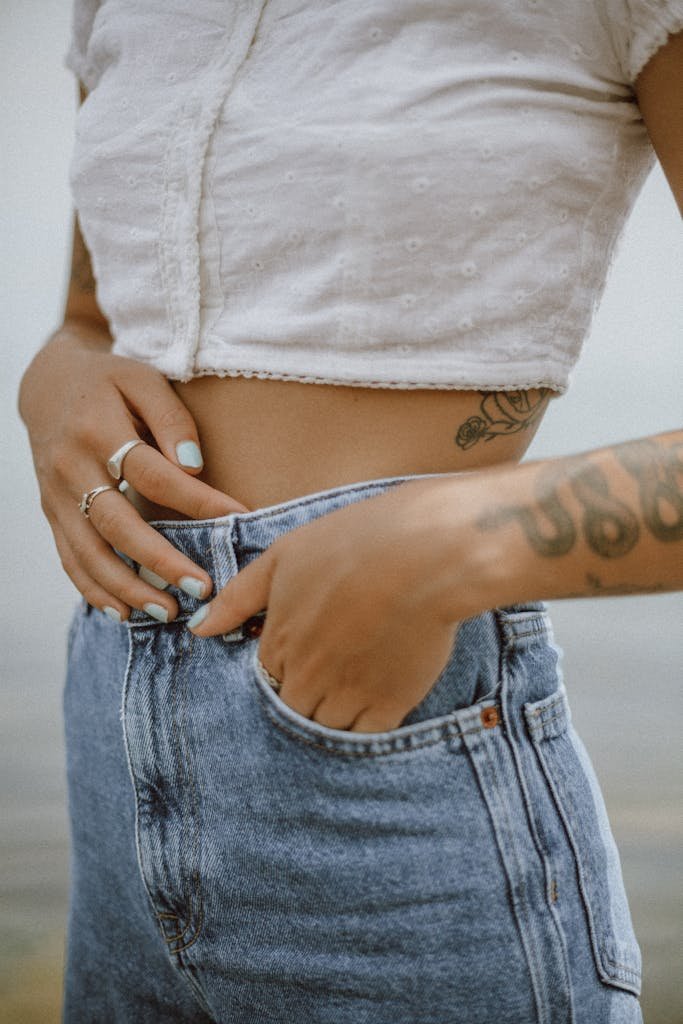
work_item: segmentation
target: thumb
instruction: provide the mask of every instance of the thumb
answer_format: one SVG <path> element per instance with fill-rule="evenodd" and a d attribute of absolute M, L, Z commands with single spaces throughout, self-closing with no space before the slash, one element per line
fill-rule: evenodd
<path fill-rule="evenodd" d="M 187 623 L 187 628 L 196 635 L 203 637 L 225 633 L 237 628 L 249 618 L 267 607 L 275 561 L 270 547 L 245 567 L 219 591 L 213 599 L 200 607 Z"/>

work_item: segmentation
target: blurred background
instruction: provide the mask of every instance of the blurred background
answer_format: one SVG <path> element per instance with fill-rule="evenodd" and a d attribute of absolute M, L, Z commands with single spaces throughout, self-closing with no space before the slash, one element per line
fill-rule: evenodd
<path fill-rule="evenodd" d="M 4 526 L 0 542 L 5 584 L 0 632 L 3 709 L 0 721 L 0 889 L 2 900 L 0 939 L 0 1024 L 51 1024 L 59 1019 L 68 862 L 61 712 L 66 626 L 78 595 L 60 564 L 47 521 L 42 516 L 25 429 L 16 412 L 16 395 L 21 372 L 60 319 L 69 263 L 71 215 L 67 176 L 76 101 L 76 83 L 62 65 L 69 29 L 71 0 L 4 0 L 0 7 L 0 94 L 4 143 L 0 150 L 0 278 L 2 291 L 0 403 L 0 497 Z M 682 931 L 680 696 L 681 682 L 681 595 L 666 595 L 555 602 L 551 607 L 575 720 L 597 768 L 618 844 L 634 919 L 645 962 L 643 1005 L 646 1024 L 681 1024 L 683 1017 L 680 956 Z M 681 421 L 683 237 L 675 204 L 658 166 L 649 177 L 621 240 L 602 304 L 568 394 L 552 405 L 528 459 L 584 450 L 677 427 Z"/>

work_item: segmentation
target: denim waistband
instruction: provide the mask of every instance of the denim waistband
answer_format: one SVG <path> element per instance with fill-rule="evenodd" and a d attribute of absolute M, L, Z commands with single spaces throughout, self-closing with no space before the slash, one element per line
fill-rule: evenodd
<path fill-rule="evenodd" d="M 281 535 L 318 517 L 349 504 L 371 497 L 410 480 L 453 477 L 453 473 L 426 473 L 393 476 L 361 481 L 322 490 L 248 512 L 236 512 L 220 517 L 198 520 L 152 520 L 148 523 L 189 558 L 208 572 L 214 583 L 214 594 L 224 587 L 232 577 L 266 549 Z M 503 640 L 511 642 L 533 634 L 551 634 L 551 627 L 544 602 L 530 602 L 496 610 Z M 179 613 L 174 622 L 182 621 L 191 615 L 202 602 L 171 586 L 169 590 L 177 600 Z M 133 608 L 126 624 L 168 628 L 169 624 L 160 623 L 142 610 Z M 137 572 L 139 564 L 119 550 L 118 555 Z"/>

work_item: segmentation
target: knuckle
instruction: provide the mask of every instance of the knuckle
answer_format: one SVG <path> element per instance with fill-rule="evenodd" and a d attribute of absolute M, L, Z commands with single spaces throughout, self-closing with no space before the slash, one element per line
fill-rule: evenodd
<path fill-rule="evenodd" d="M 74 461 L 73 452 L 66 446 L 60 445 L 53 449 L 51 459 L 51 468 L 52 474 L 63 480 L 67 480 L 73 473 Z"/>
<path fill-rule="evenodd" d="M 163 467 L 153 462 L 142 462 L 136 470 L 134 474 L 135 482 L 140 490 L 144 493 L 151 491 L 157 493 L 163 489 L 166 483 L 166 474 Z"/>
<path fill-rule="evenodd" d="M 98 425 L 102 422 L 93 410 L 82 410 L 77 415 L 71 427 L 70 433 L 77 443 L 90 446 L 98 431 Z"/>
<path fill-rule="evenodd" d="M 157 420 L 159 427 L 165 429 L 181 428 L 186 429 L 191 422 L 191 418 L 188 413 L 182 406 L 174 405 L 169 405 L 159 410 Z"/>
<path fill-rule="evenodd" d="M 215 500 L 210 496 L 198 496 L 192 505 L 193 517 L 197 519 L 207 519 L 216 516 L 215 505 Z"/>
<path fill-rule="evenodd" d="M 98 532 L 109 537 L 117 537 L 121 532 L 123 525 L 123 521 L 121 513 L 115 508 L 113 504 L 103 503 L 93 517 L 93 511 L 90 514 L 90 518 L 95 520 L 95 525 Z M 97 506 L 93 505 L 93 510 Z"/>
<path fill-rule="evenodd" d="M 178 574 L 176 568 L 169 564 L 169 560 L 160 555 L 146 558 L 144 565 L 145 568 L 169 583 Z"/>

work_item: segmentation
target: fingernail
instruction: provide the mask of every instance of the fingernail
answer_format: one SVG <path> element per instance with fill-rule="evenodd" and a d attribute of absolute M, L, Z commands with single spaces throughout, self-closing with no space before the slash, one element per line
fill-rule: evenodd
<path fill-rule="evenodd" d="M 111 606 L 104 606 L 102 609 L 105 615 L 106 615 L 112 620 L 119 623 L 122 621 L 121 616 L 117 609 Z"/>
<path fill-rule="evenodd" d="M 199 468 L 203 466 L 203 461 L 201 453 L 197 445 L 194 441 L 180 441 L 176 446 L 176 453 L 179 464 L 188 467 L 195 468 Z"/>
<path fill-rule="evenodd" d="M 169 582 L 151 570 L 146 567 L 141 565 L 138 570 L 138 576 L 159 590 L 164 590 L 169 586 Z"/>
<path fill-rule="evenodd" d="M 180 578 L 178 585 L 179 588 L 192 597 L 199 598 L 203 597 L 207 585 L 200 579 L 190 576 L 184 576 Z"/>
<path fill-rule="evenodd" d="M 161 622 L 168 623 L 168 612 L 166 608 L 160 605 L 151 602 L 143 604 L 143 609 L 151 616 Z"/>
<path fill-rule="evenodd" d="M 205 620 L 209 612 L 210 608 L 210 604 L 205 604 L 196 610 L 192 617 L 188 620 L 187 625 L 188 628 L 194 628 Z"/>
<path fill-rule="evenodd" d="M 123 479 L 118 486 L 118 490 L 122 493 L 125 493 L 128 489 L 130 485 L 129 484 L 125 479 Z"/>

